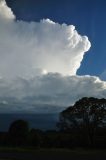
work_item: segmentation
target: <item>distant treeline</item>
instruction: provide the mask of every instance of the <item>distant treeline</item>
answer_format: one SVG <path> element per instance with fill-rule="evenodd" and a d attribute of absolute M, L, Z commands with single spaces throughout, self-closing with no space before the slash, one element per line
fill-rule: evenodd
<path fill-rule="evenodd" d="M 57 130 L 52 130 L 44 131 L 37 129 L 29 129 L 28 122 L 23 120 L 17 120 L 12 123 L 9 128 L 8 132 L 1 132 L 0 135 L 0 145 L 3 146 L 28 147 L 43 148 L 75 148 L 79 147 L 94 148 L 106 148 L 106 99 L 102 99 L 92 98 L 94 97 L 89 98 L 85 97 L 76 102 L 74 105 L 69 107 L 62 112 L 60 113 L 59 122 L 57 122 Z"/>

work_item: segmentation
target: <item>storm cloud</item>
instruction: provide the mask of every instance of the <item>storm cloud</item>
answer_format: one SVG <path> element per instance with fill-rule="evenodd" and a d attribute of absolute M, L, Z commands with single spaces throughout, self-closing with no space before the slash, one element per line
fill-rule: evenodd
<path fill-rule="evenodd" d="M 10 8 L 6 4 L 5 0 L 1 0 L 0 3 L 0 100 L 1 112 L 7 111 L 11 111 L 30 112 L 41 112 L 43 109 L 43 112 L 55 112 L 73 103 L 80 98 L 84 96 L 106 97 L 106 82 L 101 81 L 98 77 L 84 76 L 80 76 L 76 75 L 76 73 L 81 64 L 84 54 L 91 48 L 91 44 L 87 36 L 81 36 L 77 31 L 73 25 L 62 24 L 56 23 L 49 19 L 44 19 L 39 22 L 30 22 L 20 21 L 16 20 L 15 16 Z"/>

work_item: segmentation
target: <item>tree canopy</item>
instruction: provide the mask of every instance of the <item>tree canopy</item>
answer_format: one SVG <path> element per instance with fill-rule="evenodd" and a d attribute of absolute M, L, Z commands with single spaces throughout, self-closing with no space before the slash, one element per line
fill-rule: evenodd
<path fill-rule="evenodd" d="M 15 121 L 10 125 L 9 130 L 9 138 L 11 142 L 12 143 L 18 145 L 24 144 L 26 141 L 29 130 L 29 127 L 27 121 L 23 120 L 17 120 Z"/>
<path fill-rule="evenodd" d="M 90 97 L 91 98 L 84 97 L 78 101 L 72 106 L 69 107 L 60 113 L 60 119 L 58 125 L 59 129 L 64 131 L 68 130 L 67 131 L 76 129 L 83 130 L 85 134 L 86 133 L 90 140 L 91 141 L 93 141 L 95 132 L 98 127 L 105 127 L 106 125 L 106 99 L 101 99 Z"/>

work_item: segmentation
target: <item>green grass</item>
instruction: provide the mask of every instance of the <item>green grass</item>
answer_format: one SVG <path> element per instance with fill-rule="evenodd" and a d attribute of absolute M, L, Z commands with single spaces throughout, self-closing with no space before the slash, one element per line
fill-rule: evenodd
<path fill-rule="evenodd" d="M 99 150 L 95 149 L 85 149 L 81 148 L 73 149 L 61 149 L 57 148 L 49 149 L 51 148 L 42 149 L 44 148 L 40 149 L 33 148 L 31 147 L 27 148 L 21 147 L 23 148 L 19 147 L 21 148 L 17 147 L 13 147 L 15 148 L 9 147 L 0 147 L 0 152 L 20 152 L 18 153 L 22 152 L 20 153 L 25 152 L 23 153 L 27 152 L 42 153 L 40 152 L 44 153 L 48 153 L 49 150 L 49 153 L 63 153 L 78 154 L 105 154 L 106 156 L 106 149 L 100 149 L 102 150 L 97 149 Z"/>
<path fill-rule="evenodd" d="M 87 150 L 79 148 L 77 149 L 55 149 L 57 148 L 51 149 L 44 149 L 28 148 L 14 148 L 10 147 L 4 148 L 6 147 L 0 147 L 0 152 L 5 154 L 5 153 L 19 153 L 20 156 L 29 154 L 30 155 L 36 156 L 35 157 L 36 160 L 36 157 L 41 157 L 41 159 L 48 158 L 46 159 L 50 159 L 52 157 L 57 160 L 57 157 L 61 157 L 62 160 L 64 159 L 64 156 L 66 160 L 68 156 L 69 157 L 74 160 L 73 156 L 74 157 L 78 157 L 76 158 L 80 157 L 79 160 L 83 160 L 82 159 L 81 157 L 85 157 L 85 160 L 87 156 L 87 160 L 89 160 L 93 157 L 96 157 L 96 160 L 100 160 L 101 158 L 101 156 L 106 158 L 106 149 L 104 150 L 90 150 L 92 149 Z M 5 158 L 0 159 L 1 160 L 16 160 L 14 156 L 14 159 L 11 159 L 10 155 L 7 159 Z M 18 154 L 16 154 L 17 157 Z M 22 158 L 21 156 L 20 159 Z"/>

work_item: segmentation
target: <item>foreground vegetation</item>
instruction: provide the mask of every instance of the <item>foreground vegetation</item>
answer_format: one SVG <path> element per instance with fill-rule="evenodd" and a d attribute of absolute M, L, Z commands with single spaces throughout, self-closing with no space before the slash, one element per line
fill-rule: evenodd
<path fill-rule="evenodd" d="M 64 159 L 68 160 L 72 159 L 73 160 L 92 160 L 90 159 L 95 160 L 101 160 L 99 159 L 105 160 L 106 158 L 106 150 L 93 150 L 77 149 L 61 149 L 57 148 L 59 149 L 54 148 L 50 149 L 51 148 L 47 149 L 48 148 L 44 149 L 28 148 L 0 148 L 0 157 L 3 159 L 0 159 L 0 160 L 4 160 L 8 159 L 9 160 L 30 160 L 28 159 L 33 160 L 37 159 L 41 160 L 48 159 L 55 160 L 53 159 L 57 160 L 61 159 L 62 160 L 66 160 Z"/>
<path fill-rule="evenodd" d="M 48 149 L 58 149 L 59 152 L 60 149 L 67 149 L 65 150 L 66 152 L 68 148 L 72 150 L 77 148 L 96 149 L 105 149 L 106 147 L 106 99 L 89 98 L 85 97 L 75 103 L 75 105 L 68 108 L 62 112 L 60 114 L 60 119 L 58 123 L 57 124 L 58 129 L 56 130 L 52 130 L 44 131 L 36 129 L 29 129 L 28 122 L 27 122 L 23 120 L 18 120 L 12 123 L 9 128 L 8 132 L 1 132 L 0 135 L 0 146 L 4 149 L 11 150 L 12 147 L 15 147 L 15 150 L 17 149 L 16 146 L 17 147 L 24 150 L 25 149 L 32 150 L 44 148 Z"/>

